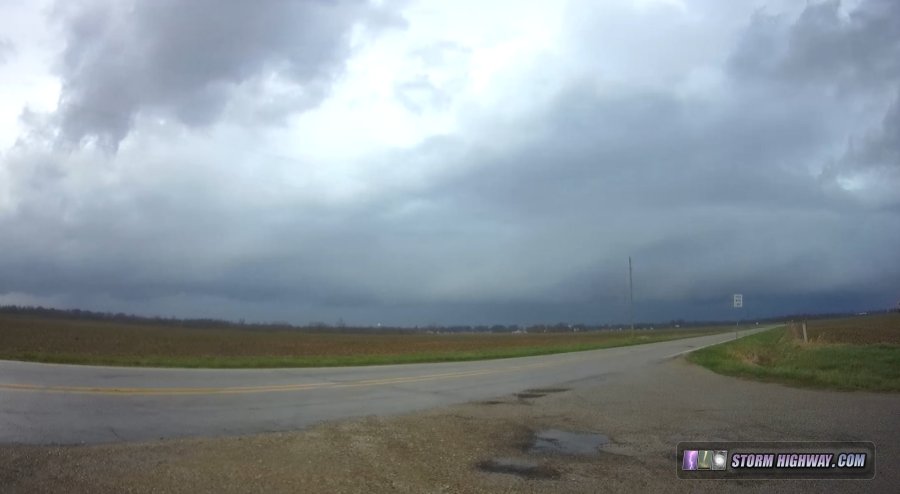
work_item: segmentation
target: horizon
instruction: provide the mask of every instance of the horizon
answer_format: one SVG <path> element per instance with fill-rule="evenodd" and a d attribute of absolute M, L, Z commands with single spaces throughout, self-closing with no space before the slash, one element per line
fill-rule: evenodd
<path fill-rule="evenodd" d="M 378 329 L 393 330 L 460 329 L 513 329 L 558 328 L 562 325 L 571 329 L 576 328 L 592 329 L 592 328 L 628 330 L 630 325 L 619 321 L 600 322 L 566 321 L 524 323 L 504 323 L 500 322 L 476 324 L 453 323 L 445 324 L 388 325 L 377 323 L 349 323 L 340 319 L 334 322 L 322 321 L 292 322 L 288 321 L 202 318 L 188 318 L 169 315 L 156 315 L 106 312 L 74 308 L 69 308 L 34 306 L 0 305 L 0 314 L 9 314 L 42 315 L 47 312 L 62 316 L 72 316 L 89 320 L 114 320 L 123 319 L 129 322 L 158 322 L 164 324 L 175 322 L 182 324 L 222 324 L 228 327 L 287 327 L 293 329 Z M 683 319 L 634 321 L 635 330 L 642 330 L 660 328 L 677 328 L 683 326 L 687 328 L 730 324 L 751 325 L 761 322 L 787 321 L 800 317 L 807 319 L 822 319 L 895 313 L 900 307 L 890 308 L 872 308 L 865 310 L 848 312 L 802 313 L 780 314 L 745 320 L 693 320 Z"/>

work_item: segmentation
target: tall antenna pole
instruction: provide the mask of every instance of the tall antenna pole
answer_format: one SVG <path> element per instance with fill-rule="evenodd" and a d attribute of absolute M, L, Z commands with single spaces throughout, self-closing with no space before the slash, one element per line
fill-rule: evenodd
<path fill-rule="evenodd" d="M 634 330 L 634 324 L 633 301 L 633 294 L 632 271 L 632 260 L 630 255 L 629 258 L 629 266 L 629 311 L 630 327 L 632 334 Z"/>

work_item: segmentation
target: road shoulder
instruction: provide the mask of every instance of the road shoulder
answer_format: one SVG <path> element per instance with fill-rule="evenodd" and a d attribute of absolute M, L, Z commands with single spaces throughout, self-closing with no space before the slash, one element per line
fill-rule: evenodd
<path fill-rule="evenodd" d="M 278 492 L 576 492 L 657 490 L 695 492 L 722 490 L 718 482 L 701 483 L 675 480 L 674 447 L 679 440 L 876 440 L 880 465 L 895 464 L 900 457 L 900 433 L 893 420 L 900 405 L 900 396 L 871 393 L 851 393 L 793 389 L 778 385 L 735 380 L 694 366 L 680 358 L 649 366 L 638 372 L 584 380 L 523 394 L 393 417 L 376 417 L 322 424 L 304 431 L 224 438 L 192 439 L 66 447 L 0 446 L 0 485 L 10 491 L 120 492 L 125 485 L 137 492 L 255 491 Z M 568 457 L 527 453 L 533 432 L 546 429 L 602 433 L 611 440 L 598 455 Z M 875 481 L 763 482 L 735 482 L 727 486 L 751 492 L 762 491 L 884 490 L 900 482 L 896 471 L 881 467 Z M 546 472 L 557 472 L 554 478 L 527 478 L 514 474 L 481 472 L 479 465 L 493 459 L 516 459 L 540 466 Z"/>

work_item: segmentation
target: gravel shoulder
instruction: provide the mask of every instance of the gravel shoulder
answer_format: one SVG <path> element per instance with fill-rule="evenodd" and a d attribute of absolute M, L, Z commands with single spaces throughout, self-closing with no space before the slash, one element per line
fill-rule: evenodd
<path fill-rule="evenodd" d="M 637 372 L 576 381 L 521 396 L 511 396 L 393 417 L 375 417 L 321 424 L 303 431 L 220 438 L 202 438 L 79 446 L 40 446 L 0 445 L 0 492 L 585 492 L 614 491 L 719 492 L 723 489 L 751 492 L 891 492 L 900 482 L 900 471 L 892 467 L 900 462 L 900 424 L 897 420 L 899 394 L 809 390 L 728 378 L 676 359 L 650 365 Z M 876 480 L 869 481 L 686 481 L 675 479 L 675 445 L 680 440 L 873 440 L 878 448 Z M 612 441 L 600 454 L 591 456 L 530 455 L 526 450 L 533 432 L 547 428 L 602 433 Z M 512 459 L 536 465 L 551 478 L 527 478 L 519 475 L 481 471 L 478 464 L 494 459 Z"/>

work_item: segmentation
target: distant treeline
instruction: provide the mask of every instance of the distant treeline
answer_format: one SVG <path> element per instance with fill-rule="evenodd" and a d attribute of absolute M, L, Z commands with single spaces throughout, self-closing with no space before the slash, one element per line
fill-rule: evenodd
<path fill-rule="evenodd" d="M 566 323 L 523 325 L 453 325 L 445 326 L 435 325 L 406 327 L 384 326 L 349 326 L 340 321 L 334 324 L 322 322 L 313 322 L 306 325 L 294 325 L 286 322 L 252 323 L 206 318 L 149 317 L 122 313 L 101 312 L 76 309 L 60 309 L 35 306 L 2 305 L 0 309 L 0 314 L 31 315 L 47 318 L 76 319 L 203 329 L 288 330 L 294 331 L 351 333 L 362 332 L 395 333 L 420 333 L 424 332 L 459 333 L 482 332 L 486 333 L 541 332 L 554 333 L 627 329 L 631 327 L 626 324 L 572 324 Z M 635 323 L 635 329 L 645 330 L 705 327 L 735 324 L 735 320 L 727 321 L 696 321 L 679 319 L 665 322 L 650 323 L 646 322 Z M 797 314 L 759 319 L 754 319 L 753 322 L 768 323 L 790 320 L 805 320 L 852 316 L 860 313 Z M 872 314 L 889 312 L 884 309 L 866 312 Z"/>

